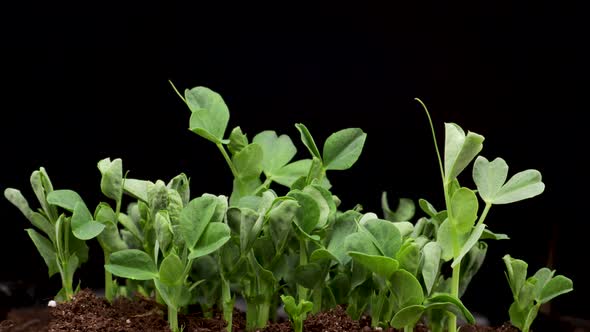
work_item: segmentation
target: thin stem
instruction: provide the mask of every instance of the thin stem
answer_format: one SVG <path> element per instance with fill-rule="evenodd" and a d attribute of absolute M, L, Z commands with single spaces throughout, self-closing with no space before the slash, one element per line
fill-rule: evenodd
<path fill-rule="evenodd" d="M 300 266 L 304 266 L 307 265 L 308 261 L 307 256 L 307 251 L 306 244 L 305 240 L 299 240 L 300 244 Z M 298 292 L 298 296 L 299 302 L 302 302 L 303 300 L 307 300 L 308 294 L 308 289 L 298 284 L 297 288 Z"/>
<path fill-rule="evenodd" d="M 261 194 L 264 190 L 268 189 L 268 188 L 272 182 L 272 178 L 270 176 L 265 179 L 264 183 L 263 183 L 254 191 L 255 193 L 255 195 L 257 195 Z"/>
<path fill-rule="evenodd" d="M 173 81 L 169 80 L 168 81 L 176 93 L 183 101 L 183 102 L 187 103 L 185 99 L 180 93 L 172 82 Z"/>
<path fill-rule="evenodd" d="M 444 170 L 443 166 L 441 156 L 436 139 L 435 131 L 434 128 L 432 120 L 428 110 L 426 106 L 419 98 L 415 98 L 416 101 L 420 103 L 424 110 L 427 116 L 431 130 L 434 144 L 438 160 L 441 176 L 444 183 L 445 180 Z"/>
<path fill-rule="evenodd" d="M 112 276 L 111 272 L 110 272 L 105 269 L 105 298 L 106 298 L 108 302 L 112 302 L 114 297 L 114 293 Z M 105 265 L 109 264 L 110 258 L 110 253 L 105 249 L 103 249 Z"/>
<path fill-rule="evenodd" d="M 246 298 L 247 311 L 246 314 L 246 330 L 248 331 L 252 331 L 256 330 L 256 328 L 258 317 L 258 306 L 253 302 L 251 298 Z"/>
<path fill-rule="evenodd" d="M 459 287 L 460 273 L 461 263 L 459 260 L 459 263 L 453 268 L 452 273 L 451 295 L 457 298 L 459 298 Z M 454 314 L 450 314 L 449 317 L 448 328 L 448 332 L 454 332 L 456 331 L 457 323 L 457 318 Z"/>
<path fill-rule="evenodd" d="M 257 328 L 261 328 L 260 329 L 264 328 L 267 324 L 269 319 L 270 303 L 270 297 L 267 296 L 264 302 L 259 304 L 258 306 L 259 308 L 257 318 Z"/>
<path fill-rule="evenodd" d="M 486 204 L 483 211 L 482 212 L 476 225 L 476 227 L 483 223 L 492 205 L 491 203 L 486 203 Z"/>
<path fill-rule="evenodd" d="M 234 177 L 234 178 L 238 178 L 238 173 L 234 166 L 232 161 L 224 147 L 221 143 L 217 143 L 216 145 L 222 154 L 232 173 Z"/>
<path fill-rule="evenodd" d="M 414 329 L 414 327 L 409 325 L 404 327 L 404 332 L 412 332 Z"/>

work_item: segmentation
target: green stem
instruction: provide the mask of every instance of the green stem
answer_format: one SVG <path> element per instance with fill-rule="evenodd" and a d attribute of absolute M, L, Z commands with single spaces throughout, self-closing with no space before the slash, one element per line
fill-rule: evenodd
<path fill-rule="evenodd" d="M 238 178 L 238 173 L 234 166 L 232 161 L 224 147 L 221 143 L 217 143 L 216 145 L 222 154 L 232 173 L 234 177 L 234 178 Z"/>
<path fill-rule="evenodd" d="M 177 309 L 171 306 L 168 306 L 168 320 L 170 328 L 172 332 L 177 332 L 179 331 L 178 326 L 178 314 Z"/>
<path fill-rule="evenodd" d="M 413 326 L 405 326 L 404 328 L 404 332 L 413 332 L 414 328 Z"/>
<path fill-rule="evenodd" d="M 265 181 L 254 191 L 255 193 L 255 195 L 257 195 L 261 194 L 264 190 L 268 189 L 271 183 L 272 183 L 272 179 L 270 176 L 265 179 Z"/>
<path fill-rule="evenodd" d="M 246 314 L 246 330 L 249 331 L 255 331 L 257 327 L 258 315 L 258 306 L 253 302 L 251 298 L 246 298 L 247 311 Z"/>
<path fill-rule="evenodd" d="M 476 227 L 483 223 L 492 205 L 491 203 L 486 203 L 486 204 L 483 211 L 482 212 L 476 225 Z"/>
<path fill-rule="evenodd" d="M 381 320 L 383 306 L 385 299 L 385 291 L 380 291 L 378 296 L 377 294 L 377 300 L 375 308 L 371 308 L 371 326 L 374 328 L 378 327 Z"/>
<path fill-rule="evenodd" d="M 112 275 L 110 272 L 105 269 L 105 298 L 106 298 L 108 302 L 112 302 L 114 298 L 113 280 Z M 103 249 L 105 265 L 109 264 L 110 258 L 110 253 L 106 251 L 108 250 Z"/>
<path fill-rule="evenodd" d="M 312 293 L 313 303 L 312 313 L 315 314 L 320 312 L 322 308 L 322 288 L 320 285 L 319 287 L 315 288 Z"/>
<path fill-rule="evenodd" d="M 257 325 L 256 327 L 260 329 L 264 328 L 267 324 L 269 319 L 270 303 L 270 297 L 266 296 L 264 302 L 259 304 L 258 306 Z"/>
<path fill-rule="evenodd" d="M 452 273 L 451 295 L 457 298 L 459 298 L 459 287 L 460 275 L 461 261 L 459 261 L 457 265 L 453 268 Z M 448 331 L 449 332 L 454 332 L 456 331 L 457 323 L 457 317 L 453 314 L 449 314 Z"/>
<path fill-rule="evenodd" d="M 303 321 L 300 319 L 295 319 L 292 321 L 293 323 L 294 332 L 303 332 Z"/>
<path fill-rule="evenodd" d="M 305 240 L 299 239 L 300 245 L 300 266 L 304 266 L 307 265 L 308 261 L 307 254 L 307 249 Z M 299 302 L 302 302 L 303 300 L 307 300 L 308 296 L 308 289 L 300 285 L 297 285 L 298 294 L 298 298 Z"/>
<path fill-rule="evenodd" d="M 432 120 L 428 110 L 426 106 L 419 98 L 415 98 L 416 101 L 420 103 L 424 110 L 427 116 L 431 130 L 432 135 L 435 148 L 438 160 L 441 176 L 444 183 L 445 179 L 444 170 L 442 162 L 441 156 L 436 139 L 435 131 L 434 128 Z"/>
<path fill-rule="evenodd" d="M 230 283 L 225 279 L 223 275 L 221 275 L 222 299 L 222 305 L 224 318 L 227 323 L 227 331 L 232 331 L 233 312 L 233 308 L 235 303 L 235 298 L 232 298 L 231 294 Z"/>

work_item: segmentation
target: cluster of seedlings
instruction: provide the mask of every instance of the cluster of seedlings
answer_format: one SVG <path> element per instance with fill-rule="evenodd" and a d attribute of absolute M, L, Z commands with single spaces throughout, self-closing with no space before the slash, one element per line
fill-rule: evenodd
<path fill-rule="evenodd" d="M 309 158 L 294 161 L 297 149 L 289 136 L 265 130 L 250 139 L 236 126 L 225 139 L 230 111 L 219 94 L 205 87 L 194 87 L 179 95 L 191 111 L 190 130 L 216 145 L 227 163 L 233 177 L 233 189 L 230 196 L 207 194 L 191 198 L 188 176 L 181 174 L 167 181 L 148 181 L 126 177 L 121 159 L 103 159 L 98 164 L 101 177 L 100 187 L 105 199 L 92 210 L 75 191 L 54 188 L 44 167 L 32 173 L 30 181 L 41 208 L 33 210 L 19 190 L 6 188 L 5 195 L 35 227 L 26 230 L 49 269 L 49 276 L 59 274 L 63 285 L 55 300 L 68 302 L 79 289 L 73 279 L 76 269 L 88 259 L 87 240 L 97 239 L 104 253 L 105 297 L 109 300 L 137 292 L 154 298 L 168 307 L 168 321 L 172 331 L 180 331 L 177 316 L 191 304 L 199 304 L 206 314 L 214 307 L 221 309 L 230 331 L 236 297 L 242 297 L 247 303 L 247 329 L 254 332 L 276 318 L 278 307 L 283 304 L 296 332 L 301 332 L 306 315 L 344 304 L 353 320 L 369 312 L 373 327 L 391 327 L 411 331 L 420 320 L 433 331 L 457 331 L 457 317 L 474 324 L 474 317 L 460 299 L 484 261 L 489 241 L 509 239 L 506 235 L 493 233 L 485 223 L 492 205 L 511 203 L 533 197 L 543 192 L 544 186 L 539 171 L 525 170 L 508 177 L 508 165 L 501 157 L 491 161 L 480 155 L 484 137 L 451 123 L 445 123 L 444 152 L 440 153 L 433 133 L 440 169 L 445 206 L 436 207 L 422 198 L 418 203 L 420 217 L 413 222 L 417 207 L 412 200 L 401 198 L 395 210 L 390 209 L 385 193 L 382 200 L 383 216 L 363 211 L 359 206 L 346 211 L 340 209 L 341 201 L 331 190 L 330 173 L 350 169 L 360 157 L 367 135 L 358 127 L 341 130 L 327 137 L 321 151 L 305 124 L 296 124 L 302 142 L 309 152 Z M 527 263 L 506 255 L 506 276 L 515 301 L 509 308 L 511 323 L 528 332 L 541 304 L 573 289 L 571 280 L 544 267 L 527 279 Z M 472 163 L 471 174 L 476 190 L 462 186 L 458 181 Z M 452 266 L 452 276 L 445 276 L 440 270 L 446 261 Z M 134 201 L 123 208 L 123 199 Z"/>

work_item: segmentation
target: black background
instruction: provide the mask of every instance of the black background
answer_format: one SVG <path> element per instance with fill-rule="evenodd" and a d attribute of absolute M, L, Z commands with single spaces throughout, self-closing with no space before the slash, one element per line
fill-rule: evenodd
<path fill-rule="evenodd" d="M 304 122 L 319 142 L 343 127 L 361 127 L 368 135 L 363 155 L 350 171 L 330 173 L 334 192 L 343 199 L 343 208 L 351 208 L 357 203 L 380 214 L 380 192 L 388 190 L 390 197 L 426 198 L 440 207 L 442 200 L 438 167 L 427 118 L 413 98 L 420 97 L 431 110 L 440 145 L 444 137 L 443 122 L 454 122 L 486 137 L 482 154 L 488 158 L 503 157 L 510 166 L 510 174 L 530 167 L 542 171 L 546 188 L 544 194 L 528 201 L 492 208 L 487 223 L 492 230 L 512 236 L 509 241 L 491 243 L 486 263 L 471 285 L 463 301 L 474 311 L 487 313 L 495 324 L 506 320 L 511 297 L 501 259 L 505 253 L 527 260 L 532 271 L 548 264 L 573 279 L 575 291 L 552 302 L 555 313 L 590 318 L 584 301 L 588 294 L 588 238 L 587 193 L 588 184 L 586 105 L 588 82 L 588 12 L 578 4 L 562 1 L 535 2 L 531 4 L 489 1 L 466 4 L 418 4 L 406 7 L 364 4 L 329 6 L 238 6 L 228 3 L 208 7 L 199 2 L 161 4 L 148 1 L 132 5 L 74 7 L 56 4 L 32 5 L 4 9 L 0 45 L 1 174 L 0 189 L 19 187 L 32 204 L 34 198 L 27 179 L 32 171 L 44 165 L 56 188 L 76 189 L 91 207 L 100 201 L 98 159 L 122 157 L 131 178 L 167 179 L 183 171 L 190 176 L 193 196 L 206 192 L 229 195 L 232 177 L 216 147 L 188 130 L 189 111 L 168 85 L 169 78 L 182 90 L 202 84 L 222 94 L 231 111 L 229 130 L 238 124 L 250 137 L 267 128 L 292 136 L 303 158 L 306 153 L 293 124 Z M 5 199 L 1 199 L 0 281 L 22 281 L 48 297 L 60 287 L 57 275 L 48 282 L 44 264 L 23 229 L 30 225 Z M 102 287 L 102 253 L 96 244 L 91 245 L 90 261 L 79 271 L 84 287 Z M 472 182 L 467 172 L 463 184 Z"/>

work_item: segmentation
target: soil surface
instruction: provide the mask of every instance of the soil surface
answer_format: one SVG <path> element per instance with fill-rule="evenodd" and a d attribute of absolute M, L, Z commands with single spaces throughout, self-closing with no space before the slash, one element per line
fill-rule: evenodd
<path fill-rule="evenodd" d="M 132 299 L 118 299 L 111 305 L 104 298 L 98 297 L 90 290 L 86 289 L 79 292 L 71 302 L 60 304 L 55 308 L 32 308 L 13 310 L 8 313 L 6 320 L 0 323 L 0 332 L 51 332 L 74 331 L 103 332 L 155 332 L 170 331 L 166 319 L 166 308 L 151 299 L 140 297 L 136 297 Z M 309 316 L 304 323 L 304 330 L 310 332 L 346 332 L 350 331 L 367 332 L 377 331 L 382 332 L 394 332 L 394 329 L 370 329 L 370 318 L 365 316 L 359 321 L 353 321 L 341 306 L 328 311 Z M 179 314 L 179 325 L 184 327 L 184 332 L 212 332 L 225 331 L 226 324 L 220 313 L 214 312 L 211 318 L 204 318 L 202 313 L 198 312 L 193 314 L 185 315 Z M 497 328 L 477 326 L 463 326 L 460 332 L 519 332 L 516 328 L 507 323 Z M 289 321 L 270 323 L 262 332 L 293 332 Z M 245 313 L 234 310 L 233 332 L 245 331 Z M 414 331 L 421 332 L 428 331 L 426 327 L 419 324 Z"/>

